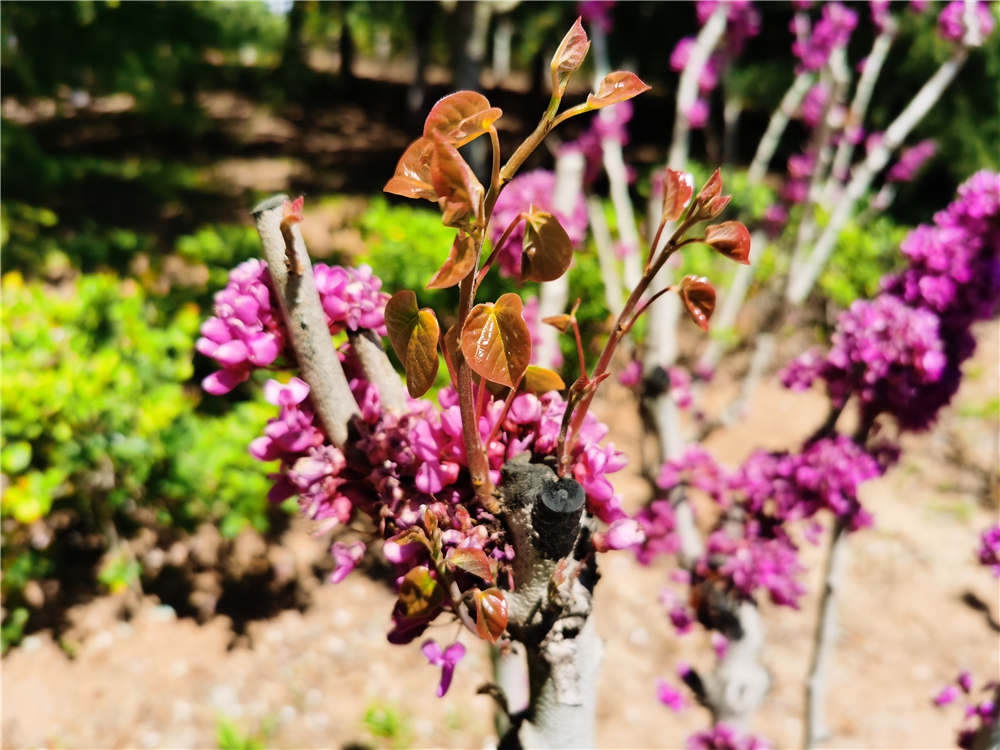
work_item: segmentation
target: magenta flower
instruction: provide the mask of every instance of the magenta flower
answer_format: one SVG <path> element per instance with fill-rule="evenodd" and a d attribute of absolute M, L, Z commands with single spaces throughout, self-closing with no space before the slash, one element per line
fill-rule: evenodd
<path fill-rule="evenodd" d="M 959 695 L 959 690 L 955 685 L 949 684 L 941 689 L 935 696 L 933 700 L 934 705 L 939 706 L 947 705 L 953 702 Z"/>
<path fill-rule="evenodd" d="M 670 708 L 675 712 L 679 712 L 687 708 L 690 704 L 687 698 L 678 690 L 671 685 L 665 680 L 661 678 L 657 680 L 656 691 L 657 689 L 657 697 L 659 701 Z"/>
<path fill-rule="evenodd" d="M 466 652 L 464 645 L 457 641 L 446 648 L 443 652 L 438 644 L 432 639 L 427 639 L 420 648 L 430 664 L 441 667 L 441 677 L 436 695 L 440 698 L 446 694 L 451 684 L 455 668 Z"/>
<path fill-rule="evenodd" d="M 331 551 L 335 563 L 335 567 L 329 578 L 331 583 L 339 583 L 352 571 L 364 555 L 365 544 L 359 540 L 348 544 L 338 541 L 333 544 Z"/>
<path fill-rule="evenodd" d="M 980 564 L 991 567 L 994 576 L 1000 577 L 1000 524 L 997 524 L 983 531 L 980 537 L 980 547 L 978 553 Z"/>
<path fill-rule="evenodd" d="M 965 15 L 965 4 L 963 0 L 953 0 L 944 7 L 938 18 L 938 33 L 943 39 L 955 43 L 963 42 L 966 32 Z M 980 38 L 984 40 L 992 33 L 995 23 L 988 4 L 980 1 L 976 3 L 976 16 Z"/>

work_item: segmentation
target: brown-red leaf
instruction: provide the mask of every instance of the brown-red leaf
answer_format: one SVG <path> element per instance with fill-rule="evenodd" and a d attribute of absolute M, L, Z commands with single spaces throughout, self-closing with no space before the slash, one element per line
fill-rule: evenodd
<path fill-rule="evenodd" d="M 606 75 L 599 85 L 596 94 L 588 94 L 587 105 L 592 109 L 596 109 L 611 105 L 629 99 L 652 88 L 630 71 L 615 71 Z"/>
<path fill-rule="evenodd" d="M 508 617 L 507 604 L 503 592 L 494 587 L 474 594 L 476 605 L 476 628 L 478 636 L 494 644 L 500 638 L 506 629 Z"/>
<path fill-rule="evenodd" d="M 390 341 L 406 372 L 407 391 L 414 399 L 422 395 L 433 385 L 439 366 L 437 349 L 440 330 L 435 314 L 429 309 L 418 309 L 415 293 L 409 290 L 400 290 L 386 303 L 385 314 L 386 325 Z"/>
<path fill-rule="evenodd" d="M 557 78 L 557 82 L 562 85 L 572 73 L 579 69 L 589 50 L 591 44 L 582 25 L 580 16 L 578 17 L 559 45 L 552 59 L 550 67 L 553 73 Z"/>
<path fill-rule="evenodd" d="M 682 302 L 692 320 L 704 330 L 708 330 L 710 319 L 715 307 L 716 297 L 715 290 L 705 277 L 688 275 L 682 279 L 679 291 Z"/>
<path fill-rule="evenodd" d="M 448 288 L 457 284 L 470 273 L 475 263 L 475 245 L 472 236 L 460 230 L 456 237 L 447 260 L 426 285 L 427 289 L 439 289 Z"/>
<path fill-rule="evenodd" d="M 484 189 L 469 166 L 454 146 L 438 134 L 433 133 L 434 145 L 431 157 L 430 177 L 442 214 L 442 222 L 447 226 L 460 227 L 480 223 Z"/>
<path fill-rule="evenodd" d="M 693 186 L 688 180 L 688 176 L 683 172 L 666 168 L 664 178 L 663 215 L 667 221 L 676 221 L 683 213 L 693 193 Z"/>
<path fill-rule="evenodd" d="M 697 195 L 696 199 L 700 202 L 705 203 L 714 199 L 720 194 L 723 186 L 720 169 L 718 167 L 706 182 Z"/>
<path fill-rule="evenodd" d="M 451 568 L 458 568 L 470 573 L 489 583 L 495 583 L 493 569 L 488 558 L 481 548 L 451 548 L 445 560 Z"/>
<path fill-rule="evenodd" d="M 751 238 L 748 229 L 739 221 L 728 221 L 720 224 L 707 226 L 705 230 L 705 242 L 718 252 L 733 260 L 749 265 L 749 258 Z"/>
<path fill-rule="evenodd" d="M 474 91 L 462 90 L 448 95 L 439 100 L 431 109 L 425 121 L 423 135 L 428 136 L 436 132 L 457 148 L 470 142 L 481 135 L 486 133 L 492 125 L 502 114 L 502 110 L 491 106 L 486 97 Z"/>
<path fill-rule="evenodd" d="M 573 250 L 570 238 L 556 217 L 551 213 L 533 210 L 526 218 L 522 249 L 521 282 L 528 280 L 541 282 L 552 281 L 563 275 L 571 263 Z"/>
<path fill-rule="evenodd" d="M 529 363 L 531 354 L 530 332 L 522 316 L 522 303 L 518 294 L 508 293 L 501 296 L 496 303 L 484 303 L 475 306 L 467 318 L 461 333 L 461 349 L 466 361 L 472 370 L 488 380 L 512 387 L 519 381 Z"/>
<path fill-rule="evenodd" d="M 394 175 L 388 182 L 383 191 L 409 198 L 420 198 L 432 201 L 438 201 L 438 195 L 431 183 L 431 160 L 434 144 L 432 139 L 423 136 L 410 144 L 398 162 Z"/>
<path fill-rule="evenodd" d="M 546 317 L 541 322 L 551 326 L 563 333 L 567 331 L 572 323 L 573 319 L 571 315 L 563 313 L 558 315 Z"/>
<path fill-rule="evenodd" d="M 430 616 L 441 604 L 444 598 L 444 593 L 437 580 L 432 577 L 429 569 L 425 566 L 418 566 L 410 570 L 404 577 L 399 589 L 398 600 L 403 607 L 405 615 L 410 618 L 421 618 Z"/>

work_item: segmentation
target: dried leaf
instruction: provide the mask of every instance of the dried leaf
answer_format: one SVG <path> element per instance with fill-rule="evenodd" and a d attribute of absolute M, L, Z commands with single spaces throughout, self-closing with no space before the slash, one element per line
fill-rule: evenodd
<path fill-rule="evenodd" d="M 456 285 L 469 274 L 475 263 L 475 244 L 471 235 L 459 231 L 456 237 L 447 260 L 426 285 L 427 289 L 442 289 Z"/>
<path fill-rule="evenodd" d="M 542 211 L 532 211 L 526 218 L 522 249 L 521 280 L 544 282 L 558 279 L 568 268 L 572 259 L 573 248 L 570 238 L 554 214 Z"/>
<path fill-rule="evenodd" d="M 431 182 L 431 159 L 435 142 L 431 138 L 421 137 L 411 143 L 402 156 L 397 164 L 394 175 L 388 182 L 384 188 L 384 192 L 398 195 L 409 198 L 420 198 L 432 201 L 438 201 L 438 195 Z"/>
<path fill-rule="evenodd" d="M 442 222 L 447 226 L 461 227 L 481 223 L 482 202 L 484 189 L 469 166 L 455 148 L 438 134 L 433 133 L 434 147 L 432 151 L 430 177 L 442 215 Z"/>
<path fill-rule="evenodd" d="M 679 292 L 683 304 L 693 321 L 703 329 L 707 331 L 709 326 L 709 320 L 715 308 L 716 296 L 715 290 L 705 277 L 689 275 L 682 279 Z"/>
<path fill-rule="evenodd" d="M 425 121 L 423 135 L 428 136 L 435 132 L 444 137 L 449 143 L 457 148 L 470 142 L 481 135 L 487 133 L 492 125 L 502 114 L 502 110 L 491 106 L 486 97 L 474 91 L 462 90 L 448 95 L 439 100 L 431 109 Z"/>
<path fill-rule="evenodd" d="M 664 181 L 663 208 L 663 215 L 667 221 L 676 221 L 683 213 L 693 193 L 693 186 L 688 180 L 686 173 L 667 168 L 666 167 Z"/>
<path fill-rule="evenodd" d="M 488 380 L 512 387 L 522 376 L 530 361 L 531 349 L 530 332 L 522 316 L 522 302 L 517 294 L 509 293 L 501 296 L 496 303 L 482 303 L 473 308 L 465 322 L 461 335 L 461 348 L 466 361 L 472 370 Z"/>
<path fill-rule="evenodd" d="M 476 604 L 476 624 L 477 634 L 485 640 L 494 643 L 500 638 L 506 629 L 508 617 L 507 604 L 503 592 L 496 588 L 491 588 L 484 591 L 476 592 L 474 596 Z"/>
<path fill-rule="evenodd" d="M 537 394 L 546 393 L 554 390 L 559 391 L 563 390 L 567 387 L 559 374 L 550 369 L 534 365 L 529 365 L 526 369 L 519 389 Z"/>
<path fill-rule="evenodd" d="M 596 94 L 588 94 L 587 105 L 592 109 L 597 109 L 627 100 L 652 88 L 646 84 L 633 73 L 628 71 L 615 71 L 606 75 L 599 85 Z"/>
<path fill-rule="evenodd" d="M 446 562 L 452 569 L 458 568 L 470 573 L 491 584 L 495 582 L 494 578 L 493 569 L 488 558 L 481 548 L 452 548 L 447 555 Z"/>
<path fill-rule="evenodd" d="M 436 317 L 430 309 L 418 309 L 415 293 L 409 290 L 401 290 L 386 303 L 385 318 L 390 341 L 406 372 L 407 391 L 414 399 L 423 395 L 434 382 L 439 364 L 437 349 L 440 332 Z"/>
<path fill-rule="evenodd" d="M 751 238 L 748 229 L 739 221 L 729 221 L 720 224 L 707 226 L 705 232 L 705 242 L 718 252 L 733 260 L 749 265 L 749 258 Z"/>

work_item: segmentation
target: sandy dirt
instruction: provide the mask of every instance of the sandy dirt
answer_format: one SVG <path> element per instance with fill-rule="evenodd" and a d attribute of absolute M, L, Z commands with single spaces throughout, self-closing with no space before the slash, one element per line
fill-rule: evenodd
<path fill-rule="evenodd" d="M 338 585 L 310 583 L 307 607 L 248 623 L 245 634 L 236 638 L 227 617 L 216 617 L 201 626 L 148 596 L 128 622 L 121 620 L 119 601 L 106 596 L 75 608 L 59 645 L 48 632 L 33 634 L 3 659 L 3 745 L 7 747 L 216 747 L 219 722 L 226 721 L 269 747 L 489 747 L 494 741 L 490 700 L 474 692 L 490 672 L 485 647 L 462 635 L 470 650 L 444 700 L 433 696 L 438 676 L 416 647 L 392 647 L 385 641 L 393 595 L 381 584 L 357 572 Z M 840 628 L 830 680 L 829 748 L 951 748 L 961 712 L 932 708 L 929 697 L 965 667 L 982 680 L 1000 678 L 1000 643 L 985 614 L 962 604 L 962 595 L 972 591 L 996 618 L 1000 609 L 997 581 L 973 559 L 979 531 L 995 520 L 997 498 L 984 479 L 997 474 L 997 415 L 982 416 L 983 404 L 997 396 L 1000 327 L 994 323 L 979 328 L 980 351 L 967 365 L 965 386 L 933 432 L 906 439 L 902 462 L 884 478 L 864 486 L 863 500 L 876 516 L 876 527 L 851 537 L 840 610 Z M 713 662 L 707 637 L 701 630 L 682 638 L 675 635 L 657 599 L 667 568 L 641 568 L 625 552 L 603 556 L 596 608 L 598 628 L 607 643 L 599 694 L 598 743 L 607 748 L 683 747 L 685 736 L 707 724 L 707 714 L 696 707 L 677 714 L 656 702 L 656 678 L 671 678 L 680 659 L 706 669 Z M 773 677 L 772 691 L 752 725 L 781 748 L 798 746 L 801 732 L 802 687 L 815 620 L 816 589 L 825 551 L 805 545 L 810 591 L 800 611 L 763 605 L 768 634 L 764 660 Z M 712 436 L 707 445 L 724 461 L 736 463 L 755 446 L 792 448 L 822 420 L 825 400 L 817 393 L 789 395 L 771 378 L 762 384 L 744 421 Z M 641 433 L 626 393 L 610 387 L 597 413 L 612 426 L 611 439 L 634 455 Z M 282 540 L 282 550 L 300 570 L 323 558 L 326 540 L 312 538 L 302 523 L 295 523 Z M 647 486 L 634 472 L 620 475 L 618 485 L 634 506 Z M 365 713 L 399 719 L 388 737 L 374 735 Z M 710 396 L 722 397 L 734 384 L 721 377 Z M 451 624 L 431 634 L 447 643 L 457 632 Z M 947 457 L 964 454 L 965 467 Z"/>

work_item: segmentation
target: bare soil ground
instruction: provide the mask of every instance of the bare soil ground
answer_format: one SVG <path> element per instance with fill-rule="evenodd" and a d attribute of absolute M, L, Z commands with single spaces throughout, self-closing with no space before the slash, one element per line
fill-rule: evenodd
<path fill-rule="evenodd" d="M 312 538 L 305 525 L 296 522 L 281 540 L 279 565 L 299 571 L 307 606 L 245 623 L 243 635 L 235 635 L 232 621 L 220 615 L 201 625 L 146 596 L 127 623 L 119 617 L 123 603 L 108 596 L 74 608 L 59 643 L 47 631 L 30 636 L 3 660 L 3 746 L 8 747 L 215 747 L 219 721 L 228 721 L 270 747 L 489 747 L 494 741 L 490 700 L 474 691 L 490 674 L 486 648 L 463 637 L 471 648 L 446 699 L 434 698 L 437 676 L 416 647 L 392 647 L 384 640 L 394 596 L 381 584 L 357 571 L 336 587 L 309 577 L 310 566 L 322 565 L 328 540 Z M 979 328 L 980 351 L 968 364 L 963 389 L 933 432 L 905 440 L 902 462 L 884 478 L 864 486 L 863 500 L 876 515 L 876 527 L 851 537 L 829 693 L 830 748 L 951 748 L 961 712 L 934 709 L 929 696 L 966 667 L 982 680 L 1000 678 L 1000 640 L 989 619 L 1000 616 L 998 582 L 973 559 L 979 531 L 997 518 L 996 479 L 1000 433 L 995 411 L 984 414 L 983 406 L 999 394 L 1000 328 L 995 322 Z M 707 669 L 713 657 L 703 633 L 677 638 L 656 598 L 666 570 L 640 567 L 625 552 L 603 556 L 595 617 L 606 645 L 600 689 L 598 743 L 605 748 L 682 748 L 686 735 L 706 725 L 706 714 L 696 707 L 676 715 L 655 701 L 655 679 L 672 676 L 679 659 Z M 798 746 L 801 731 L 802 687 L 815 620 L 816 591 L 824 550 L 805 546 L 810 593 L 800 611 L 763 606 L 769 634 L 764 659 L 773 676 L 773 689 L 752 727 L 782 748 Z M 790 448 L 811 432 L 824 415 L 824 399 L 817 393 L 789 395 L 771 378 L 761 384 L 745 421 L 712 436 L 708 446 L 724 461 L 735 463 L 755 447 Z M 611 438 L 635 457 L 641 429 L 626 395 L 611 388 L 597 408 L 612 428 Z M 640 501 L 648 485 L 629 469 L 617 481 L 632 505 Z M 398 726 L 374 733 L 365 713 L 396 716 Z M 989 614 L 972 609 L 961 600 L 969 591 L 987 604 Z M 712 388 L 719 399 L 736 384 L 723 376 Z M 434 636 L 449 641 L 456 632 L 450 625 Z"/>

